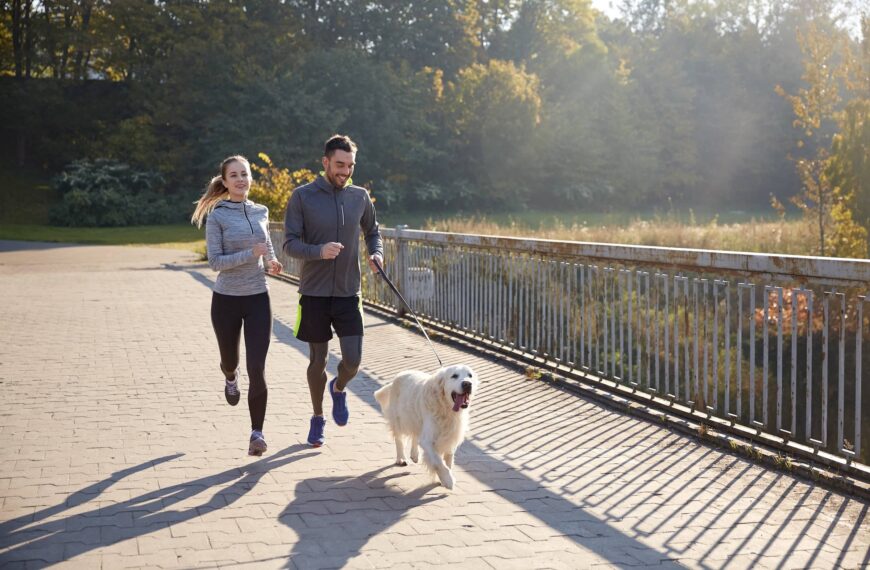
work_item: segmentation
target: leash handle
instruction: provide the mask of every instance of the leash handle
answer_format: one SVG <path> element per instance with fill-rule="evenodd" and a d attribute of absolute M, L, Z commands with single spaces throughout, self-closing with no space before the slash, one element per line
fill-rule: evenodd
<path fill-rule="evenodd" d="M 415 313 L 398 289 L 388 277 L 383 268 L 376 258 L 372 259 L 372 260 L 378 271 L 378 272 L 392 290 L 402 302 L 411 314 L 427 341 L 441 367 L 443 367 L 443 364 L 434 347 L 425 329 L 417 317 Z"/>

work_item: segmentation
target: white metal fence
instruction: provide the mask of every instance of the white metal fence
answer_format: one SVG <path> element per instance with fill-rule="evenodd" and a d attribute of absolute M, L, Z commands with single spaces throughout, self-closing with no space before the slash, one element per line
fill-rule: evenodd
<path fill-rule="evenodd" d="M 683 406 L 698 418 L 716 418 L 837 464 L 849 464 L 862 470 L 870 463 L 870 417 L 862 393 L 870 357 L 869 261 L 585 243 L 389 229 L 382 229 L 385 243 L 385 268 L 417 314 L 429 322 L 527 355 L 594 380 L 607 380 L 650 396 L 652 404 Z M 365 300 L 399 310 L 398 300 L 379 279 L 364 270 L 363 293 Z M 287 274 L 298 275 L 298 261 L 284 258 Z M 283 240 L 280 224 L 272 226 L 277 250 Z"/>

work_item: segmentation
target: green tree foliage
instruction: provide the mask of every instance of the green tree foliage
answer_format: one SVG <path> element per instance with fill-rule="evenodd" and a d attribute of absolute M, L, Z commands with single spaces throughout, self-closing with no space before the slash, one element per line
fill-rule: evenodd
<path fill-rule="evenodd" d="M 846 0 L 623 0 L 621 17 L 609 20 L 592 8 L 590 0 L 423 0 L 412 2 L 377 0 L 159 0 L 144 2 L 97 0 L 0 0 L 0 152 L 19 165 L 55 173 L 74 160 L 108 158 L 163 175 L 168 192 L 192 201 L 224 155 L 265 153 L 286 168 L 318 170 L 321 144 L 333 132 L 347 132 L 361 144 L 356 179 L 374 190 L 380 209 L 462 209 L 535 207 L 666 208 L 669 199 L 683 205 L 740 208 L 765 205 L 770 192 L 784 200 L 802 183 L 786 157 L 795 144 L 790 101 L 776 95 L 775 84 L 794 95 L 805 83 L 798 35 L 818 20 L 844 39 L 838 17 Z M 866 147 L 863 95 L 842 89 L 843 98 L 833 106 L 843 118 L 819 129 L 828 139 L 807 140 L 800 157 L 825 147 L 832 153 L 828 175 L 834 188 L 843 188 L 839 202 L 859 220 L 867 220 L 866 191 L 855 185 Z"/>
<path fill-rule="evenodd" d="M 438 67 L 451 77 L 461 69 L 475 62 L 480 48 L 480 42 L 475 26 L 476 13 L 473 4 L 459 0 L 421 0 L 413 2 L 369 2 L 359 21 L 361 43 L 371 46 L 370 50 L 378 60 L 397 64 L 406 62 L 413 70 L 428 67 Z"/>
<path fill-rule="evenodd" d="M 461 70 L 455 81 L 448 84 L 445 96 L 448 122 L 454 149 L 451 155 L 457 159 L 453 164 L 453 172 L 479 189 L 476 193 L 480 200 L 496 204 L 512 205 L 530 196 L 526 191 L 530 184 L 534 184 L 536 171 L 534 163 L 533 144 L 540 118 L 541 102 L 537 78 L 510 62 L 491 60 L 487 65 L 477 64 Z"/>
<path fill-rule="evenodd" d="M 855 96 L 845 107 L 838 117 L 839 132 L 833 137 L 832 153 L 827 174 L 835 190 L 843 198 L 842 205 L 866 231 L 870 231 L 870 17 L 864 17 L 862 21 L 863 39 L 860 56 L 856 57 L 850 52 L 846 63 L 848 71 L 846 85 Z"/>

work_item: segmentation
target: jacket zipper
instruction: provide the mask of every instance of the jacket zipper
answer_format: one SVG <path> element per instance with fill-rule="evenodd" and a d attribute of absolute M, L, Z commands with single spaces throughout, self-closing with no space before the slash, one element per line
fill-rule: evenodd
<path fill-rule="evenodd" d="M 336 192 L 337 191 L 333 190 L 334 203 L 336 207 L 337 226 L 336 229 L 336 241 L 341 244 L 340 233 L 340 226 L 343 225 L 343 205 L 341 210 L 342 220 L 339 220 L 339 205 Z M 336 287 L 337 267 L 337 257 L 333 259 L 333 288 L 332 292 L 334 297 Z"/>
<path fill-rule="evenodd" d="M 248 221 L 252 236 L 254 234 L 253 227 L 249 218 L 247 214 L 246 207 L 246 206 L 243 202 L 243 211 L 247 221 Z"/>

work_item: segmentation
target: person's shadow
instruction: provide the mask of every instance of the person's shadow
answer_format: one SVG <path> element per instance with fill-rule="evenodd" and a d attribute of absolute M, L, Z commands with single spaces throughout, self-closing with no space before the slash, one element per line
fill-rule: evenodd
<path fill-rule="evenodd" d="M 395 467 L 391 465 L 357 476 L 335 477 L 317 477 L 304 480 L 297 485 L 296 497 L 281 513 L 279 520 L 294 530 L 297 536 L 285 568 L 314 566 L 343 567 L 362 550 L 369 540 L 403 519 L 412 509 L 446 497 L 446 494 L 424 496 L 438 486 L 435 482 L 415 488 L 409 492 L 388 484 L 391 479 L 407 476 L 409 472 L 382 473 Z"/>
<path fill-rule="evenodd" d="M 73 493 L 62 503 L 31 514 L 0 523 L 0 549 L 8 549 L 0 555 L 0 566 L 27 560 L 29 564 L 43 562 L 47 564 L 71 559 L 90 550 L 112 545 L 150 533 L 162 526 L 170 526 L 190 520 L 209 510 L 218 510 L 233 503 L 253 489 L 262 476 L 270 471 L 317 454 L 300 452 L 310 447 L 298 443 L 254 462 L 235 467 L 216 474 L 154 490 L 128 500 L 107 506 L 96 506 L 91 510 L 59 518 L 53 518 L 90 501 L 98 500 L 102 492 L 112 485 L 133 474 L 179 458 L 184 454 L 169 455 L 118 471 L 107 478 Z M 222 488 L 200 504 L 181 510 L 171 510 L 173 505 L 207 491 L 215 486 Z"/>

